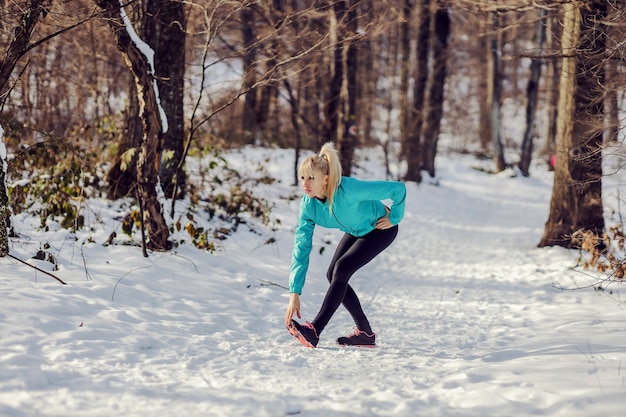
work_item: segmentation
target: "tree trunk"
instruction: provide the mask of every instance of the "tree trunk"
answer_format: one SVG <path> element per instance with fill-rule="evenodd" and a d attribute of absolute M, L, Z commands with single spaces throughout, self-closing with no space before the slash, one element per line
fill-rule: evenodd
<path fill-rule="evenodd" d="M 298 99 L 294 93 L 290 83 L 286 78 L 283 82 L 288 95 L 288 102 L 290 106 L 290 118 L 294 133 L 294 143 L 293 145 L 295 154 L 294 158 L 293 175 L 294 173 L 293 184 L 295 186 L 299 184 L 299 161 L 302 144 L 302 136 L 300 124 L 300 108 Z M 300 76 L 302 76 L 301 72 Z"/>
<path fill-rule="evenodd" d="M 47 0 L 32 0 L 23 6 L 23 11 L 21 19 L 19 19 L 20 25 L 15 28 L 12 40 L 0 63 L 0 105 L 3 104 L 9 93 L 9 80 L 19 60 L 27 53 L 31 36 L 42 15 L 46 10 L 44 5 L 50 2 Z M 10 223 L 10 211 L 8 195 L 6 184 L 7 176 L 7 159 L 6 148 L 4 142 L 4 131 L 0 125 L 0 258 L 9 254 L 8 235 L 8 230 Z"/>
<path fill-rule="evenodd" d="M 260 143 L 267 137 L 271 141 L 277 140 L 280 134 L 281 109 L 279 105 L 273 104 L 278 101 L 278 80 L 281 76 L 279 71 L 277 58 L 280 53 L 280 44 L 277 38 L 273 37 L 268 45 L 262 44 L 261 49 L 271 55 L 265 59 L 264 70 L 266 75 L 269 75 L 267 80 L 260 89 L 258 95 L 259 97 L 256 110 L 257 137 L 255 142 Z M 285 12 L 284 5 L 282 0 L 272 0 L 272 5 L 270 8 L 271 21 L 273 25 L 273 29 L 278 33 L 284 22 L 282 20 Z M 275 117 L 269 117 L 273 108 Z M 271 119 L 272 123 L 268 123 Z"/>
<path fill-rule="evenodd" d="M 106 178 L 108 186 L 107 199 L 115 199 L 135 196 L 137 184 L 137 170 L 136 170 L 139 151 L 141 147 L 143 131 L 142 124 L 139 114 L 139 104 L 136 83 L 131 71 L 128 81 L 128 100 L 125 110 L 124 130 L 119 140 L 116 158 L 106 174 Z M 144 22 L 143 13 L 140 2 L 127 5 L 126 11 L 133 22 Z"/>
<path fill-rule="evenodd" d="M 431 19 L 430 4 L 430 0 L 423 0 L 419 7 L 419 24 L 417 33 L 415 83 L 413 93 L 413 104 L 409 116 L 408 133 L 403 144 L 403 155 L 405 156 L 407 164 L 407 171 L 405 175 L 405 180 L 421 182 L 421 164 L 422 166 L 420 145 L 423 122 L 423 116 L 424 100 L 426 93 L 426 88 L 428 77 L 428 63 L 430 23 Z"/>
<path fill-rule="evenodd" d="M 400 115 L 399 129 L 400 133 L 401 143 L 406 144 L 409 139 L 409 123 L 411 112 L 411 108 L 409 104 L 409 86 L 411 46 L 411 14 L 413 7 L 413 0 L 404 0 L 402 10 L 402 20 L 400 24 L 400 62 L 400 73 L 398 93 L 399 97 Z M 389 99 L 390 110 L 394 109 L 391 91 L 386 95 Z M 396 64 L 391 67 L 396 68 Z M 388 120 L 390 122 L 391 116 Z"/>
<path fill-rule="evenodd" d="M 547 81 L 545 104 L 546 108 L 544 115 L 544 133 L 543 131 L 544 144 L 540 154 L 543 157 L 549 162 L 555 151 L 557 130 L 558 109 L 559 95 L 560 69 L 561 60 L 555 57 L 551 57 L 547 62 L 546 73 L 544 77 Z M 556 51 L 559 49 L 556 38 L 561 38 L 561 28 L 559 16 L 550 15 L 546 21 L 547 25 L 546 48 L 547 51 Z"/>
<path fill-rule="evenodd" d="M 604 82 L 604 64 L 601 57 L 606 47 L 605 29 L 602 23 L 606 16 L 606 4 L 602 2 L 590 2 L 587 6 L 581 8 L 573 3 L 565 4 L 565 10 L 562 49 L 565 57 L 562 64 L 557 143 L 557 153 L 554 184 L 549 216 L 539 247 L 550 246 L 578 247 L 578 242 L 571 238 L 579 231 L 590 231 L 601 237 L 604 230 L 601 178 Z"/>
<path fill-rule="evenodd" d="M 344 62 L 343 58 L 344 52 L 344 44 L 340 26 L 346 13 L 346 4 L 345 0 L 339 0 L 334 3 L 332 8 L 329 8 L 330 18 L 329 28 L 333 55 L 331 71 L 331 78 L 325 113 L 327 122 L 326 140 L 337 142 L 338 139 L 341 135 L 339 131 L 341 126 L 339 122 L 342 118 L 342 103 L 341 99 L 344 76 Z"/>
<path fill-rule="evenodd" d="M 618 94 L 619 87 L 611 82 L 619 78 L 619 70 L 616 63 L 609 61 L 606 68 L 609 88 L 608 89 L 606 97 L 607 117 L 608 117 L 607 124 L 607 136 L 606 140 L 608 144 L 610 142 L 619 143 L 620 121 L 620 117 L 619 113 L 620 109 L 620 104 Z"/>
<path fill-rule="evenodd" d="M 32 34 L 42 15 L 46 10 L 45 5 L 52 0 L 29 0 L 23 7 L 23 11 L 19 26 L 15 27 L 11 42 L 0 63 L 0 103 L 3 103 L 8 95 L 10 77 L 19 59 L 28 51 L 29 43 Z"/>
<path fill-rule="evenodd" d="M 257 92 L 254 86 L 256 82 L 257 72 L 257 44 L 254 20 L 255 19 L 253 5 L 252 3 L 242 8 L 240 13 L 241 19 L 242 38 L 244 51 L 243 54 L 243 71 L 244 77 L 243 82 L 244 100 L 242 118 L 243 139 L 246 144 L 254 144 L 256 140 L 257 122 L 257 116 L 256 112 L 257 102 Z"/>
<path fill-rule="evenodd" d="M 490 43 L 491 45 L 489 57 L 489 87 L 491 108 L 490 109 L 490 123 L 491 139 L 495 172 L 502 172 L 506 167 L 504 156 L 504 151 L 501 134 L 501 110 L 502 84 L 503 80 L 500 44 L 498 32 L 500 27 L 499 16 L 498 12 L 493 12 L 493 31 Z"/>
<path fill-rule="evenodd" d="M 115 36 L 118 48 L 122 53 L 135 78 L 137 88 L 139 104 L 139 113 L 143 128 L 142 142 L 137 164 L 137 198 L 143 213 L 142 224 L 147 231 L 149 240 L 144 248 L 144 256 L 146 247 L 155 250 L 167 250 L 171 248 L 169 240 L 169 231 L 163 215 L 163 207 L 159 201 L 157 192 L 158 180 L 157 168 L 159 164 L 163 132 L 167 130 L 167 120 L 161 120 L 165 115 L 160 110 L 156 88 L 153 64 L 144 53 L 148 46 L 141 41 L 132 28 L 118 0 L 97 0 L 97 4 L 103 11 L 102 15 L 110 26 Z"/>
<path fill-rule="evenodd" d="M 424 124 L 423 133 L 423 168 L 428 172 L 431 177 L 435 177 L 435 161 L 438 139 L 440 131 L 441 120 L 443 115 L 445 85 L 447 74 L 448 43 L 450 31 L 450 7 L 445 1 L 440 0 L 437 9 L 434 14 L 433 20 L 431 41 L 432 65 L 432 70 L 429 84 L 429 88 L 427 112 Z"/>
<path fill-rule="evenodd" d="M 476 77 L 478 78 L 477 83 L 478 89 L 477 93 L 479 110 L 479 129 L 478 133 L 481 150 L 484 154 L 488 154 L 492 136 L 491 117 L 492 99 L 490 77 L 491 46 L 490 38 L 485 34 L 489 32 L 488 18 L 484 18 L 479 21 L 480 26 L 479 33 L 484 34 L 479 37 L 478 46 L 479 54 L 487 59 L 479 59 L 479 68 Z"/>
<path fill-rule="evenodd" d="M 358 69 L 358 50 L 355 39 L 358 28 L 358 20 L 356 3 L 360 0 L 350 0 L 347 14 L 346 31 L 352 40 L 346 41 L 348 43 L 345 58 L 344 68 L 345 78 L 344 82 L 345 88 L 342 88 L 342 100 L 345 104 L 345 111 L 342 112 L 343 118 L 342 122 L 343 126 L 341 138 L 339 142 L 339 149 L 341 153 L 342 168 L 344 175 L 350 176 L 351 172 L 354 153 L 358 143 L 358 132 L 357 125 L 356 104 L 358 85 L 357 77 Z"/>
<path fill-rule="evenodd" d="M 375 110 L 378 106 L 376 89 L 377 73 L 379 63 L 375 54 L 376 42 L 372 37 L 368 37 L 360 41 L 358 71 L 359 84 L 360 88 L 358 92 L 357 102 L 357 106 L 360 110 L 357 116 L 357 126 L 359 126 L 359 135 L 360 143 L 372 143 L 373 122 Z M 366 0 L 362 2 L 360 15 L 370 16 L 374 12 L 374 0 Z"/>
<path fill-rule="evenodd" d="M 159 92 L 160 102 L 167 116 L 168 128 L 163 137 L 163 148 L 159 169 L 159 177 L 166 196 L 173 198 L 183 198 L 185 191 L 186 179 L 183 160 L 185 135 L 184 114 L 185 47 L 186 33 L 186 17 L 182 2 L 167 0 L 147 0 L 145 12 L 142 17 L 143 37 L 148 44 L 153 46 L 155 54 L 155 69 Z"/>
<path fill-rule="evenodd" d="M 607 117 L 606 136 L 606 143 L 612 143 L 617 144 L 619 140 L 620 126 L 620 103 L 618 91 L 622 90 L 620 83 L 620 60 L 622 66 L 624 62 L 622 58 L 617 52 L 612 52 L 606 62 L 606 82 L 607 90 L 605 102 L 605 108 Z M 620 51 L 619 44 L 623 38 L 623 29 L 619 30 L 613 25 L 609 25 L 607 36 L 608 40 L 607 49 L 610 51 Z M 612 8 L 609 15 L 609 22 L 621 21 L 624 16 L 620 16 L 619 8 Z"/>
<path fill-rule="evenodd" d="M 541 75 L 542 59 L 536 58 L 532 60 L 530 67 L 530 77 L 527 86 L 526 126 L 521 148 L 521 157 L 519 165 L 520 170 L 523 176 L 529 176 L 529 169 L 532 158 L 533 146 L 533 140 L 535 129 L 535 116 L 538 99 L 539 85 Z M 540 9 L 539 14 L 539 19 L 537 23 L 536 40 L 537 50 L 541 52 L 545 40 L 546 28 L 545 20 L 546 16 L 546 9 Z"/>
<path fill-rule="evenodd" d="M 9 252 L 8 235 L 10 214 L 11 210 L 10 209 L 6 183 L 7 175 L 7 154 L 4 142 L 4 131 L 1 124 L 0 126 L 0 257 L 5 257 Z"/>

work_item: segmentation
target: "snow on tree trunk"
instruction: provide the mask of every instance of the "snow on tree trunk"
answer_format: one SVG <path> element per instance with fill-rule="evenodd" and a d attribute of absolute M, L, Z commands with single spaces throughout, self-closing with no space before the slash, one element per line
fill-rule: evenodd
<path fill-rule="evenodd" d="M 7 167 L 7 154 L 4 142 L 4 132 L 2 127 L 0 124 L 0 257 L 6 256 L 9 252 L 8 237 L 9 217 L 10 213 L 7 189 L 6 185 Z"/>
<path fill-rule="evenodd" d="M 163 135 L 163 149 L 160 160 L 159 177 L 166 196 L 174 198 L 180 198 L 185 194 L 186 175 L 183 167 L 185 134 L 184 109 L 185 62 L 186 56 L 185 48 L 187 17 L 184 3 L 168 0 L 150 0 L 145 2 L 145 10 L 142 14 L 142 36 L 148 43 L 154 47 L 154 66 L 158 83 L 160 103 L 168 117 L 168 129 Z"/>
<path fill-rule="evenodd" d="M 167 118 L 160 104 L 158 89 L 156 82 L 153 58 L 155 52 L 137 36 L 119 0 L 98 0 L 97 5 L 104 10 L 103 15 L 114 33 L 117 44 L 134 76 L 136 84 L 139 103 L 139 115 L 142 121 L 143 127 L 142 143 L 137 163 L 137 198 L 143 213 L 143 224 L 148 234 L 149 240 L 147 247 L 154 250 L 167 250 L 171 248 L 169 240 L 169 230 L 163 214 L 163 206 L 160 200 L 161 195 L 158 175 L 159 157 L 162 146 L 162 134 L 168 130 Z"/>

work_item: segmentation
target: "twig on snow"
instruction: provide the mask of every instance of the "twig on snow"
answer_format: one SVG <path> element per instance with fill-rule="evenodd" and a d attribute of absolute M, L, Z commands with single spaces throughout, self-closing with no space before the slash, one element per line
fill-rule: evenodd
<path fill-rule="evenodd" d="M 114 297 L 116 290 L 117 287 L 123 278 L 132 272 L 142 269 L 150 268 L 150 266 L 143 266 L 145 267 L 141 267 L 133 269 L 129 271 L 120 277 L 120 278 L 116 283 L 113 290 L 111 300 L 114 301 Z"/>
<path fill-rule="evenodd" d="M 64 285 L 68 285 L 66 283 L 58 277 L 53 274 L 46 271 L 25 261 L 14 256 L 10 254 L 7 254 L 7 256 L 24 264 L 32 268 L 49 276 L 50 276 L 59 282 Z"/>

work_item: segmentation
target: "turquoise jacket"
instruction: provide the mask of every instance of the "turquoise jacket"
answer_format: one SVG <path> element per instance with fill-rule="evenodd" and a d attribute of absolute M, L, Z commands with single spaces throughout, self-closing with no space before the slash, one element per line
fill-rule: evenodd
<path fill-rule="evenodd" d="M 300 212 L 295 234 L 295 238 L 290 271 L 289 286 L 290 292 L 301 294 L 304 285 L 309 264 L 309 258 L 312 248 L 312 241 L 315 224 L 327 228 L 335 228 L 357 237 L 363 236 L 374 230 L 378 219 L 386 215 L 386 207 L 381 200 L 391 200 L 392 204 L 390 208 L 389 219 L 394 225 L 398 224 L 404 216 L 406 189 L 404 183 L 384 181 L 364 181 L 349 177 L 342 177 L 340 184 L 334 194 L 332 215 L 330 212 L 328 202 L 306 196 L 301 199 Z"/>

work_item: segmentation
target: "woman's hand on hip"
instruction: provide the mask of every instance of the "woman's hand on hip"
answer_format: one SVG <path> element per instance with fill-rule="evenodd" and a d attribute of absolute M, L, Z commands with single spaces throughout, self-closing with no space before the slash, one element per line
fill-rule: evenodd
<path fill-rule="evenodd" d="M 389 229 L 389 228 L 393 227 L 393 225 L 389 219 L 389 213 L 390 213 L 389 209 L 386 209 L 386 215 L 378 219 L 376 225 L 376 229 L 383 230 Z"/>
<path fill-rule="evenodd" d="M 296 293 L 291 293 L 289 303 L 286 311 L 285 324 L 288 328 L 290 326 L 294 314 L 296 314 L 298 318 L 301 318 L 300 308 L 300 304 L 299 295 Z"/>

